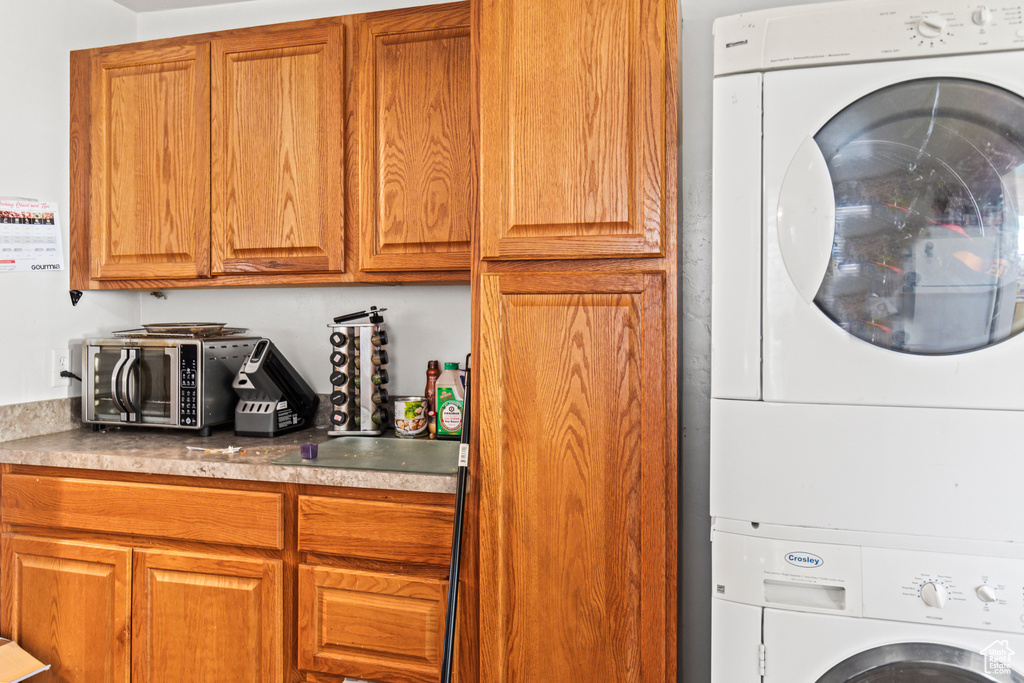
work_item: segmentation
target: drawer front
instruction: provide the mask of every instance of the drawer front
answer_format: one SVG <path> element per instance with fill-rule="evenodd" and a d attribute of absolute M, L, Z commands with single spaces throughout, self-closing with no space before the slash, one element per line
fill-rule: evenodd
<path fill-rule="evenodd" d="M 282 495 L 278 493 L 228 490 L 186 486 L 155 485 L 129 482 L 114 482 L 57 477 L 11 474 L 3 477 L 2 515 L 4 524 L 70 529 L 107 533 L 143 536 L 282 550 L 284 543 Z"/>
<path fill-rule="evenodd" d="M 300 551 L 411 563 L 444 566 L 449 565 L 455 507 L 446 505 L 430 505 L 309 496 L 299 496 L 298 543 Z"/>
<path fill-rule="evenodd" d="M 435 682 L 439 679 L 444 634 L 447 593 L 447 582 L 442 580 L 410 578 L 399 575 L 306 565 L 299 565 L 299 668 L 319 672 L 390 683 Z"/>

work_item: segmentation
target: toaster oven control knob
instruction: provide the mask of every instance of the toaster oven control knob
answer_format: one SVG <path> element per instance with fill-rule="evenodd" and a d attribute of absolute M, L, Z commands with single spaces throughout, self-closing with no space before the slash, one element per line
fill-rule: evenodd
<path fill-rule="evenodd" d="M 947 22 L 945 18 L 937 14 L 926 14 L 919 22 L 917 26 L 918 33 L 926 38 L 936 38 L 942 33 L 946 26 Z"/>
<path fill-rule="evenodd" d="M 944 607 L 948 597 L 948 591 L 946 587 L 940 583 L 930 581 L 925 583 L 921 586 L 920 593 L 921 598 L 928 606 L 940 609 Z"/>
<path fill-rule="evenodd" d="M 992 20 L 993 16 L 992 11 L 988 8 L 984 6 L 974 10 L 972 14 L 972 21 L 975 25 L 982 26 L 988 25 Z"/>
<path fill-rule="evenodd" d="M 978 598 L 985 603 L 991 603 L 998 600 L 997 592 L 994 586 L 987 584 L 983 584 L 976 587 L 975 591 Z"/>

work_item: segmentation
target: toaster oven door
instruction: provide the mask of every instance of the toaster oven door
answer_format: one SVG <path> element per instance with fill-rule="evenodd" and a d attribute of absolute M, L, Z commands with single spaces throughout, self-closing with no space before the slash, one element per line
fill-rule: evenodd
<path fill-rule="evenodd" d="M 178 407 L 178 349 L 174 346 L 147 346 L 97 345 L 89 347 L 87 373 L 89 383 L 87 395 L 92 398 L 86 410 L 85 421 L 170 426 L 177 425 Z"/>

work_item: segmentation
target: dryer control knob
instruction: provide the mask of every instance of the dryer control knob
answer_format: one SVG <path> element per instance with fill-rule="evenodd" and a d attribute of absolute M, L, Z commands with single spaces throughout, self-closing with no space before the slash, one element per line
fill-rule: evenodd
<path fill-rule="evenodd" d="M 998 600 L 997 593 L 995 587 L 988 584 L 983 584 L 976 587 L 975 591 L 978 598 L 985 603 L 990 603 Z"/>
<path fill-rule="evenodd" d="M 917 26 L 917 30 L 923 37 L 930 38 L 938 37 L 942 33 L 946 26 L 947 22 L 945 18 L 937 14 L 927 14 L 919 22 Z"/>
<path fill-rule="evenodd" d="M 944 607 L 948 596 L 948 591 L 945 586 L 939 583 L 931 582 L 926 582 L 921 586 L 920 593 L 921 598 L 927 606 L 941 609 Z"/>
<path fill-rule="evenodd" d="M 972 21 L 975 25 L 984 26 L 990 23 L 993 17 L 992 11 L 986 7 L 982 6 L 972 12 Z"/>

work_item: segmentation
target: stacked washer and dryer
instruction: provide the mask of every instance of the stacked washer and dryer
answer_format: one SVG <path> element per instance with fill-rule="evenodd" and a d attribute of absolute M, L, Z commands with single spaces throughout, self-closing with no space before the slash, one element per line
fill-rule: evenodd
<path fill-rule="evenodd" d="M 1024 2 L 990 4 L 945 0 L 848 0 L 753 12 L 715 22 L 711 471 L 713 607 L 713 683 L 879 683 L 895 681 L 1024 681 L 1024 334 L 1024 193 Z"/>

